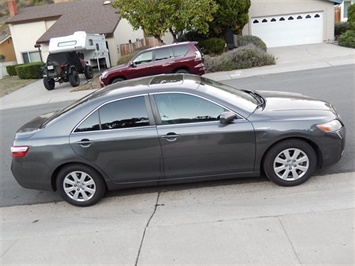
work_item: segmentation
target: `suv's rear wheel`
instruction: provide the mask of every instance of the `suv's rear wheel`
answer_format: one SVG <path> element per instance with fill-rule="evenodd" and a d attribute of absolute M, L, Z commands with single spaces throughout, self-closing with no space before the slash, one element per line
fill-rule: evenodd
<path fill-rule="evenodd" d="M 54 79 L 49 79 L 45 77 L 44 79 L 43 77 L 43 81 L 44 87 L 48 90 L 53 90 L 55 87 L 55 83 Z"/>
<path fill-rule="evenodd" d="M 85 68 L 84 72 L 86 79 L 92 79 L 93 77 L 93 71 L 91 66 L 90 65 L 86 65 Z"/>
<path fill-rule="evenodd" d="M 174 72 L 177 73 L 184 73 L 188 74 L 191 72 L 186 69 L 180 69 L 176 71 Z"/>
<path fill-rule="evenodd" d="M 69 81 L 72 87 L 76 87 L 80 85 L 80 80 L 78 72 L 76 70 L 72 70 L 71 74 L 69 76 Z"/>

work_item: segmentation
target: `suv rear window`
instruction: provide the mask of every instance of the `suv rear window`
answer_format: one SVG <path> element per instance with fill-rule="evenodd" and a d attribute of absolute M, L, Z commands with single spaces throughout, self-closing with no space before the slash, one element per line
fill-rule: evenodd
<path fill-rule="evenodd" d="M 188 47 L 186 45 L 183 45 L 179 46 L 173 47 L 173 49 L 175 57 L 180 57 L 185 56 L 188 51 Z"/>

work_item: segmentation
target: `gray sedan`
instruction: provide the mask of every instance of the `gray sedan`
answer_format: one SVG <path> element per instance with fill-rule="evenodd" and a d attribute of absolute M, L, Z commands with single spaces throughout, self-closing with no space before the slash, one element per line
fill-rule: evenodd
<path fill-rule="evenodd" d="M 345 142 L 345 126 L 333 106 L 329 103 L 295 93 L 239 90 L 202 77 L 182 74 L 174 74 L 148 77 L 117 83 L 98 90 L 60 111 L 40 116 L 24 125 L 17 131 L 11 151 L 13 158 L 11 168 L 14 176 L 20 185 L 27 188 L 58 191 L 65 201 L 77 206 L 91 206 L 102 198 L 107 190 L 138 186 L 145 186 L 251 176 L 256 176 L 263 172 L 272 181 L 281 186 L 290 186 L 299 185 L 309 179 L 317 168 L 333 164 L 339 161 L 343 153 Z"/>

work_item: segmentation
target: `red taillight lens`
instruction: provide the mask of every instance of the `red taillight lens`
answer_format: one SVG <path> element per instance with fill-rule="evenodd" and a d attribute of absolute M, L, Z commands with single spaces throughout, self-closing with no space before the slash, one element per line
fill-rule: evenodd
<path fill-rule="evenodd" d="M 13 146 L 12 145 L 11 150 L 12 157 L 17 158 L 25 157 L 29 149 L 29 147 L 27 146 Z"/>

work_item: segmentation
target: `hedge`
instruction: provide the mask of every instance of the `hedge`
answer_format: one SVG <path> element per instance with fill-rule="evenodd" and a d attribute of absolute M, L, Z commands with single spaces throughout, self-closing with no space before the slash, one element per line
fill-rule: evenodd
<path fill-rule="evenodd" d="M 26 64 L 18 65 L 15 67 L 17 75 L 20 79 L 41 79 L 43 74 L 43 66 L 46 65 L 42 62 L 33 62 L 35 63 L 30 63 Z"/>
<path fill-rule="evenodd" d="M 16 64 L 14 65 L 10 65 L 6 66 L 7 73 L 11 76 L 15 76 L 17 75 L 16 71 L 16 67 L 19 66 L 24 65 L 22 64 Z"/>

